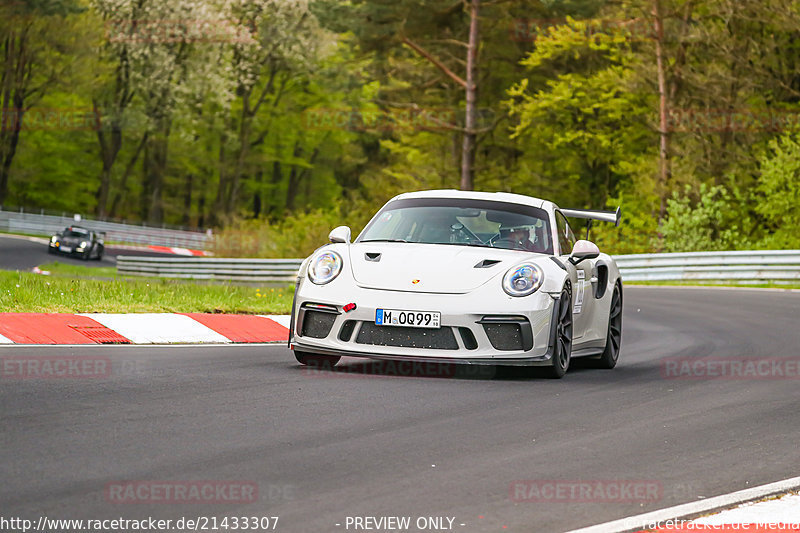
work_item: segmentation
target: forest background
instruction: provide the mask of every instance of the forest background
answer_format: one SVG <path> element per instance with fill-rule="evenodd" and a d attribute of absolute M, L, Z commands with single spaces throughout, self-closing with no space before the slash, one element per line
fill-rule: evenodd
<path fill-rule="evenodd" d="M 591 238 L 611 253 L 714 250 L 800 248 L 800 4 L 793 0 L 4 0 L 0 7 L 0 206 L 79 214 L 128 222 L 215 229 L 218 254 L 241 256 L 302 257 L 324 242 L 331 227 L 347 223 L 357 232 L 384 202 L 399 192 L 435 188 L 507 191 L 541 197 L 570 208 L 624 209 L 620 229 L 597 224 Z"/>

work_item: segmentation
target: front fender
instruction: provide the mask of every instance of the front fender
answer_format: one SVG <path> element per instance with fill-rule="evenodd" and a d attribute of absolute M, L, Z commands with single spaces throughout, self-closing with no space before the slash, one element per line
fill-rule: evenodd
<path fill-rule="evenodd" d="M 545 280 L 540 290 L 549 294 L 554 297 L 559 297 L 568 279 L 574 285 L 577 277 L 574 267 L 573 268 L 558 257 L 554 256 L 550 256 L 545 260 L 537 261 L 537 264 L 542 268 L 545 273 Z"/>

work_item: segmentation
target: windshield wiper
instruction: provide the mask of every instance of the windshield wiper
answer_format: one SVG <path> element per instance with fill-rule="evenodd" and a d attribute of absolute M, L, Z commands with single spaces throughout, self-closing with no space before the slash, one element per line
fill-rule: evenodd
<path fill-rule="evenodd" d="M 363 243 L 374 242 L 393 242 L 402 243 L 406 243 L 410 242 L 403 239 L 373 239 L 369 240 L 365 240 L 359 241 Z"/>
<path fill-rule="evenodd" d="M 473 243 L 460 243 L 440 242 L 433 243 L 427 243 L 430 244 L 442 245 L 459 246 L 475 247 L 486 248 L 492 248 L 490 245 Z"/>

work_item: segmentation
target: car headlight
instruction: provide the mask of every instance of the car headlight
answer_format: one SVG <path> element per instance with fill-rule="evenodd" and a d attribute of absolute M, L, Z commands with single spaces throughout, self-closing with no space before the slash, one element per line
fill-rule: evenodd
<path fill-rule="evenodd" d="M 544 274 L 541 268 L 534 264 L 526 263 L 512 268 L 505 274 L 502 284 L 504 291 L 509 295 L 515 297 L 521 297 L 529 295 L 536 291 L 542 284 L 544 278 Z"/>
<path fill-rule="evenodd" d="M 311 262 L 308 269 L 308 274 L 311 281 L 318 285 L 323 285 L 328 283 L 337 277 L 341 270 L 343 262 L 341 257 L 338 253 L 331 251 L 326 251 L 316 256 Z"/>
<path fill-rule="evenodd" d="M 58 239 L 57 236 L 52 236 L 50 242 L 52 243 L 56 243 Z"/>
<path fill-rule="evenodd" d="M 84 248 L 89 244 L 85 241 L 83 241 L 81 242 L 79 247 L 82 248 Z"/>

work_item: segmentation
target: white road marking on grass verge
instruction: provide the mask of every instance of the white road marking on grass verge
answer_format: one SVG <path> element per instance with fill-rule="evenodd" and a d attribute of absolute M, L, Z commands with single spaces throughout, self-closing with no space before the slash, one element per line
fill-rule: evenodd
<path fill-rule="evenodd" d="M 800 495 L 793 494 L 777 499 L 744 504 L 740 507 L 709 516 L 702 517 L 692 521 L 697 524 L 715 525 L 748 523 L 752 524 L 767 523 L 773 523 L 796 524 L 800 523 Z"/>
<path fill-rule="evenodd" d="M 164 313 L 108 314 L 93 314 L 89 313 L 81 315 L 88 317 L 113 330 L 137 344 L 178 343 L 232 343 L 229 339 L 187 316 L 183 315 Z"/>
<path fill-rule="evenodd" d="M 693 518 L 712 511 L 730 508 L 739 504 L 768 497 L 773 495 L 786 493 L 800 487 L 800 477 L 795 477 L 773 483 L 718 496 L 634 516 L 576 530 L 568 533 L 622 533 L 630 531 L 638 531 L 651 524 L 661 523 L 679 518 Z"/>

